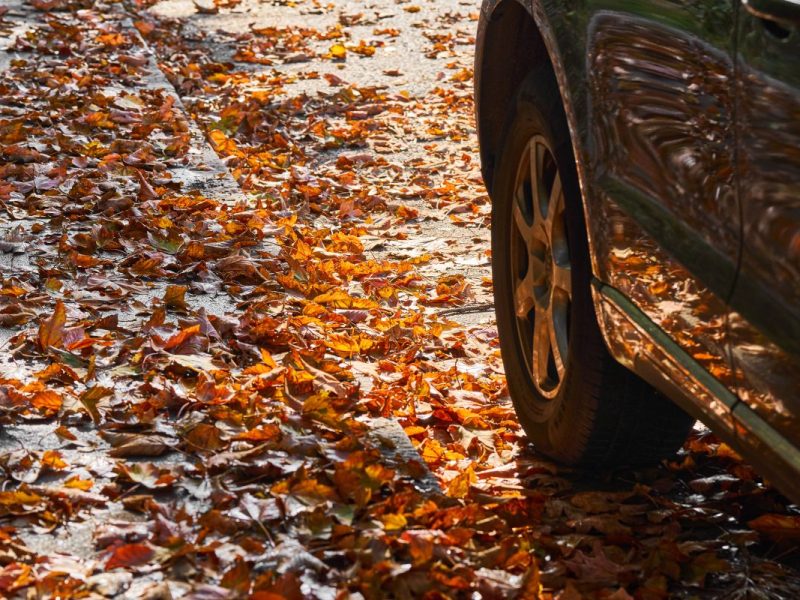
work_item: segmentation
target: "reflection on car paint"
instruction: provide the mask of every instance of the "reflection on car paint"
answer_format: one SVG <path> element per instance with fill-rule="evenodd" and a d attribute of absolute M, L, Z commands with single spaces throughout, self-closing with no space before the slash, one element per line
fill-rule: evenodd
<path fill-rule="evenodd" d="M 635 324 L 626 313 L 619 309 L 613 301 L 594 290 L 595 302 L 597 306 L 600 324 L 613 356 L 622 363 L 644 377 L 669 397 L 680 401 L 685 408 L 698 407 L 705 418 L 715 422 L 717 426 L 733 432 L 735 428 L 730 409 L 721 399 L 701 384 L 693 374 L 678 363 L 640 327 Z"/>
<path fill-rule="evenodd" d="M 607 196 L 600 206 L 609 235 L 598 240 L 597 251 L 607 268 L 607 282 L 630 298 L 645 314 L 665 331 L 691 356 L 720 382 L 733 390 L 735 382 L 727 352 L 726 335 L 726 305 L 672 258 L 632 219 Z"/>
<path fill-rule="evenodd" d="M 741 60 L 738 106 L 740 195 L 743 229 L 741 270 L 731 303 L 730 334 L 739 383 L 738 392 L 743 401 L 793 443 L 800 445 L 800 275 L 800 72 L 797 68 L 800 44 L 797 31 L 786 39 L 776 38 L 759 19 L 744 15 L 740 34 Z"/>
<path fill-rule="evenodd" d="M 724 385 L 734 388 L 734 378 L 727 347 L 725 298 L 733 287 L 739 235 L 734 180 L 733 63 L 727 54 L 690 36 L 648 20 L 607 12 L 596 17 L 591 24 L 589 85 L 591 93 L 595 222 L 595 251 L 600 278 L 625 294 L 689 354 Z M 719 263 L 710 277 L 689 258 L 705 256 L 705 262 Z M 675 244 L 675 228 L 666 220 L 680 222 L 684 240 Z M 621 182 L 617 192 L 604 189 L 603 178 Z M 677 245 L 677 258 L 664 250 Z M 636 194 L 626 194 L 624 188 L 629 188 Z"/>

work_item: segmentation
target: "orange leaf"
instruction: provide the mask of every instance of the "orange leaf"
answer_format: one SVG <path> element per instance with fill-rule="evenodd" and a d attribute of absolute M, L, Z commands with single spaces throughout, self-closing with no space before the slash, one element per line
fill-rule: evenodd
<path fill-rule="evenodd" d="M 46 415 L 53 415 L 62 407 L 62 399 L 60 395 L 53 391 L 46 390 L 36 393 L 31 400 L 31 405 L 36 409 L 42 412 Z"/>
<path fill-rule="evenodd" d="M 434 548 L 434 538 L 430 533 L 423 531 L 415 531 L 407 531 L 402 534 L 401 539 L 409 542 L 409 551 L 414 565 L 417 566 L 423 564 L 433 558 Z"/>
<path fill-rule="evenodd" d="M 42 456 L 41 460 L 41 464 L 56 470 L 60 470 L 65 468 L 69 465 L 62 459 L 61 455 L 58 451 L 50 450 L 46 450 Z"/>
<path fill-rule="evenodd" d="M 50 319 L 42 321 L 39 328 L 39 343 L 42 350 L 45 351 L 50 347 L 59 347 L 63 345 L 64 328 L 66 321 L 66 312 L 64 303 L 59 299 L 56 304 L 53 314 Z"/>
<path fill-rule="evenodd" d="M 0 591 L 5 592 L 13 592 L 34 583 L 35 579 L 32 575 L 32 568 L 28 565 L 14 562 L 7 565 L 0 570 Z"/>
<path fill-rule="evenodd" d="M 396 513 L 391 513 L 380 516 L 380 520 L 382 521 L 385 530 L 399 530 L 404 528 L 407 524 L 407 520 L 402 514 Z"/>
<path fill-rule="evenodd" d="M 17 490 L 15 491 L 6 491 L 0 492 L 0 506 L 29 505 L 36 505 L 43 499 L 37 494 L 24 490 Z"/>
<path fill-rule="evenodd" d="M 277 438 L 280 434 L 280 428 L 275 425 L 268 424 L 236 435 L 234 439 L 246 441 L 268 441 Z"/>
<path fill-rule="evenodd" d="M 415 425 L 411 426 L 408 426 L 403 429 L 408 437 L 412 438 L 419 435 L 425 434 L 427 431 L 427 429 L 420 426 Z"/>
<path fill-rule="evenodd" d="M 200 325 L 194 325 L 183 329 L 178 333 L 169 338 L 164 345 L 164 350 L 170 350 L 178 347 L 185 343 L 190 338 L 200 333 Z"/>
<path fill-rule="evenodd" d="M 429 464 L 434 464 L 443 460 L 444 458 L 445 451 L 441 444 L 436 440 L 431 438 L 426 438 L 423 442 L 419 450 L 424 461 Z"/>

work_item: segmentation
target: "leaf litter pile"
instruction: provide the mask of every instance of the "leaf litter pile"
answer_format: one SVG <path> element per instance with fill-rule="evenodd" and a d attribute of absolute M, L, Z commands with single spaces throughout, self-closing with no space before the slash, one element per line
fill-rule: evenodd
<path fill-rule="evenodd" d="M 0 469 L 0 596 L 15 598 L 508 598 L 796 598 L 800 514 L 713 435 L 699 429 L 676 460 L 657 468 L 586 480 L 531 453 L 506 396 L 491 314 L 487 243 L 489 206 L 476 166 L 470 63 L 477 7 L 443 0 L 425 3 L 209 2 L 125 3 L 94 0 L 18 0 L 0 8 L 0 33 L 8 50 L 0 59 L 0 344 Z"/>

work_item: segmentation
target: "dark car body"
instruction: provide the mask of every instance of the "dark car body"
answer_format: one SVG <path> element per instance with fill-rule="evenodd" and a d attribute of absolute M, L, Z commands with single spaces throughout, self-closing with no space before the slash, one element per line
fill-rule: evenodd
<path fill-rule="evenodd" d="M 477 38 L 475 73 L 477 116 L 484 178 L 490 188 L 503 125 L 515 91 L 528 73 L 548 61 L 553 67 L 567 119 L 580 185 L 593 273 L 592 294 L 602 334 L 613 357 L 679 404 L 757 466 L 784 493 L 800 501 L 800 61 L 800 25 L 795 25 L 796 2 L 759 0 L 755 7 L 729 0 L 485 0 Z"/>

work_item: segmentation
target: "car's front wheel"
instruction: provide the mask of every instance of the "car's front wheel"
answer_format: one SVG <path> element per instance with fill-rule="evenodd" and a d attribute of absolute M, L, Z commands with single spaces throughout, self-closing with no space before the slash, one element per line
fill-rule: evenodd
<path fill-rule="evenodd" d="M 684 412 L 614 360 L 608 353 L 597 324 L 590 289 L 591 268 L 574 161 L 566 122 L 556 86 L 549 72 L 533 73 L 521 87 L 506 126 L 492 186 L 493 215 L 492 242 L 495 303 L 502 353 L 509 390 L 521 423 L 537 450 L 565 463 L 608 466 L 652 463 L 678 450 L 694 421 Z"/>

